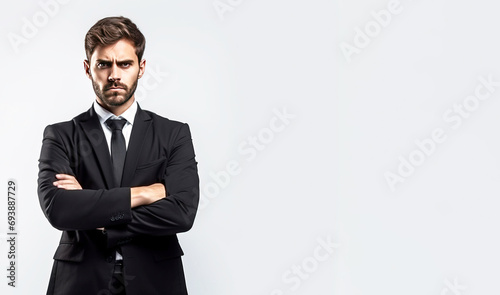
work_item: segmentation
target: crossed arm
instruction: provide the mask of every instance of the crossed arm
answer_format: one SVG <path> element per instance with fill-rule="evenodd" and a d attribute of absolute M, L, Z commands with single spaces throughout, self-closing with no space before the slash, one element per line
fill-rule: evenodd
<path fill-rule="evenodd" d="M 166 197 L 166 193 L 165 186 L 161 183 L 156 183 L 148 186 L 132 187 L 131 190 L 131 208 L 133 208 L 144 205 L 148 205 Z M 78 181 L 74 176 L 66 174 L 57 174 L 55 178 L 59 179 L 52 184 L 58 188 L 68 190 L 81 190 L 82 188 Z M 96 228 L 99 230 L 104 230 L 104 228 Z"/>
<path fill-rule="evenodd" d="M 166 197 L 166 190 L 164 184 L 160 183 L 156 183 L 148 186 L 133 187 L 130 189 L 131 193 L 131 208 L 133 208 L 144 205 L 148 205 L 162 199 Z M 74 176 L 66 174 L 56 174 L 57 181 L 53 182 L 53 185 L 59 188 L 67 190 L 81 190 L 82 188 L 78 181 Z"/>
<path fill-rule="evenodd" d="M 38 193 L 41 207 L 52 226 L 61 230 L 88 230 L 106 227 L 108 246 L 112 246 L 135 237 L 150 236 L 164 236 L 186 231 L 192 227 L 196 213 L 199 197 L 197 168 L 188 124 L 178 125 L 178 131 L 170 149 L 167 166 L 161 178 L 151 185 L 141 186 L 139 180 L 137 186 L 105 189 L 101 188 L 87 188 L 84 180 L 78 179 L 70 175 L 75 175 L 70 165 L 71 161 L 67 147 L 74 144 L 69 132 L 62 137 L 56 127 L 51 125 L 46 128 L 39 163 Z"/>

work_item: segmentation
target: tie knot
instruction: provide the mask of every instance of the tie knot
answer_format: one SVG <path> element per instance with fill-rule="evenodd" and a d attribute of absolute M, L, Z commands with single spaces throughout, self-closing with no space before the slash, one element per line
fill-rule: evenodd
<path fill-rule="evenodd" d="M 119 118 L 121 119 L 115 119 L 109 118 L 105 123 L 110 127 L 112 131 L 119 130 L 121 131 L 126 123 L 127 123 L 127 120 L 125 119 Z"/>

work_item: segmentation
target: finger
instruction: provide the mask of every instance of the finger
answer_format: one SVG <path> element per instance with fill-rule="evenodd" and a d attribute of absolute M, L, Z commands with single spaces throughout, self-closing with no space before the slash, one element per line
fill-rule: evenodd
<path fill-rule="evenodd" d="M 63 179 L 61 180 L 57 180 L 58 183 L 68 184 L 75 183 L 73 184 L 79 183 L 75 180 L 77 179 Z"/>
<path fill-rule="evenodd" d="M 59 185 L 68 186 L 75 185 L 77 184 L 73 181 L 65 180 L 60 180 L 53 183 L 54 186 L 61 186 Z"/>
<path fill-rule="evenodd" d="M 62 182 L 56 181 L 52 183 L 54 184 L 53 185 L 57 187 L 61 186 L 62 185 L 64 184 L 60 183 Z"/>
<path fill-rule="evenodd" d="M 80 190 L 81 188 L 77 186 L 65 186 L 64 189 L 67 190 Z"/>
<path fill-rule="evenodd" d="M 71 179 L 77 179 L 74 176 L 66 174 L 56 174 L 56 178 L 60 180 Z"/>
<path fill-rule="evenodd" d="M 80 186 L 71 184 L 65 184 L 67 185 L 62 184 L 58 184 L 57 186 L 56 184 L 56 187 L 61 189 L 68 190 L 80 190 L 81 188 Z"/>
<path fill-rule="evenodd" d="M 53 185 L 59 188 L 70 189 L 81 189 L 81 187 L 79 183 L 75 181 L 71 180 L 58 180 L 60 181 L 53 182 Z"/>

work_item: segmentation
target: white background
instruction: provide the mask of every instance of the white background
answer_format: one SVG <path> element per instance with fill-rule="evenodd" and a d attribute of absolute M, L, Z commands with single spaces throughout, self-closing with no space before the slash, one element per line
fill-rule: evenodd
<path fill-rule="evenodd" d="M 101 17 L 120 14 L 131 18 L 146 36 L 147 73 L 138 92 L 140 106 L 172 119 L 190 123 L 198 162 L 203 202 L 192 230 L 178 236 L 186 254 L 183 258 L 190 294 L 238 295 L 321 294 L 360 295 L 377 294 L 495 294 L 500 273 L 499 205 L 500 148 L 500 85 L 495 82 L 485 101 L 472 97 L 484 78 L 500 82 L 500 16 L 500 5 L 492 1 L 438 0 L 277 1 L 213 0 L 179 1 L 77 1 L 53 2 L 50 17 L 38 1 L 10 1 L 0 11 L 0 84 L 1 179 L 4 195 L 0 204 L 0 294 L 45 294 L 54 252 L 60 235 L 44 218 L 36 194 L 37 164 L 44 126 L 72 118 L 90 107 L 95 95 L 83 69 L 85 32 Z M 18 181 L 18 203 L 17 288 L 7 287 L 7 180 L 12 178 Z M 238 165 L 238 174 L 216 180 L 229 165 Z M 459 117 L 451 110 L 465 103 L 469 111 Z M 435 130 L 441 130 L 443 141 L 429 143 Z M 287 122 L 279 121 L 276 111 L 294 115 Z M 217 11 L 213 3 L 230 5 L 230 10 Z M 37 23 L 36 32 L 26 33 L 27 23 Z M 387 179 L 388 173 L 401 177 L 391 186 Z M 336 242 L 335 249 L 324 249 L 324 241 Z M 248 140 L 259 137 L 259 151 Z M 281 122 L 279 131 L 271 131 L 272 122 Z M 24 39 L 23 43 L 12 43 L 13 35 Z M 350 46 L 352 55 L 342 50 Z"/>

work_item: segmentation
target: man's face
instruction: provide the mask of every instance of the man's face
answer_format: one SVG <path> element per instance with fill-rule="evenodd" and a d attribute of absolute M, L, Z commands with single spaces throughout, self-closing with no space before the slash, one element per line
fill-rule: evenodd
<path fill-rule="evenodd" d="M 117 43 L 107 46 L 100 46 L 96 47 L 91 57 L 90 61 L 83 61 L 87 75 L 92 81 L 93 88 L 96 94 L 98 103 L 109 110 L 122 106 L 130 105 L 134 100 L 134 93 L 137 87 L 138 79 L 143 75 L 145 66 L 145 60 L 139 62 L 136 54 L 134 45 L 132 41 L 125 39 L 121 39 Z"/>

